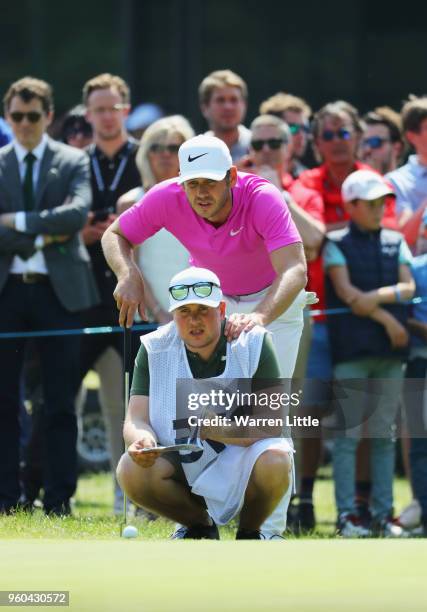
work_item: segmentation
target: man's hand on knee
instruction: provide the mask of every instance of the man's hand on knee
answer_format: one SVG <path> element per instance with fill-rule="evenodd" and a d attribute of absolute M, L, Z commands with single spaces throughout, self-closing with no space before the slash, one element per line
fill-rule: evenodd
<path fill-rule="evenodd" d="M 141 467 L 146 468 L 152 467 L 160 455 L 160 451 L 156 451 L 156 443 L 154 439 L 150 437 L 148 437 L 134 442 L 129 446 L 127 451 L 129 455 L 136 464 Z M 152 452 L 141 452 L 142 450 L 149 448 L 153 448 Z"/>

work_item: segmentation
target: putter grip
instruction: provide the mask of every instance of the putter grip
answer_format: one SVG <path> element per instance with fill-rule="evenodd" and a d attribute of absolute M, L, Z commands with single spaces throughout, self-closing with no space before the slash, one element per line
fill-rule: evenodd
<path fill-rule="evenodd" d="M 131 357 L 132 349 L 131 351 L 132 337 L 132 332 L 131 328 L 124 327 L 124 331 L 123 346 L 124 355 L 123 359 L 124 359 L 124 373 L 130 373 L 131 363 Z"/>

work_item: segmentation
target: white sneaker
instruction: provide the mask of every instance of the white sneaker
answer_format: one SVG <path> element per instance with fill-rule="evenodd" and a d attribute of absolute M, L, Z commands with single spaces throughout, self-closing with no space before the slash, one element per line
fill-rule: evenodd
<path fill-rule="evenodd" d="M 372 534 L 370 530 L 362 525 L 359 518 L 355 515 L 348 512 L 347 513 L 343 513 L 339 516 L 337 524 L 337 533 L 345 538 L 355 538 L 368 537 Z"/>
<path fill-rule="evenodd" d="M 286 538 L 279 534 L 273 534 L 268 537 L 262 532 L 261 533 L 262 537 L 263 535 L 263 539 L 274 540 L 285 540 Z"/>
<path fill-rule="evenodd" d="M 398 524 L 396 520 L 392 520 L 391 518 L 383 519 L 375 529 L 375 533 L 378 537 L 389 538 L 403 538 L 408 537 L 409 534 Z"/>
<path fill-rule="evenodd" d="M 402 511 L 399 517 L 399 524 L 403 527 L 407 529 L 413 529 L 419 526 L 421 522 L 421 508 L 419 503 L 417 499 L 413 499 L 409 505 Z"/>

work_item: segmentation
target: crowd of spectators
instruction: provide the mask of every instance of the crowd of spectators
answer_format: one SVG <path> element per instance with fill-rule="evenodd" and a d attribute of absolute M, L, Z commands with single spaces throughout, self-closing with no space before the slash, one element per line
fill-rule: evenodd
<path fill-rule="evenodd" d="M 410 96 L 399 113 L 386 106 L 371 109 L 362 116 L 348 100 L 330 101 L 314 113 L 306 100 L 282 91 L 265 100 L 249 127 L 244 126 L 249 91 L 243 79 L 228 69 L 209 73 L 199 86 L 200 111 L 207 123 L 207 133 L 225 141 L 239 170 L 267 178 L 281 191 L 302 238 L 308 266 L 308 288 L 320 297 L 312 316 L 306 318 L 294 377 L 327 381 L 349 379 L 376 382 L 377 401 L 369 427 L 363 426 L 365 405 L 349 402 L 343 409 L 344 420 L 357 420 L 357 433 L 348 436 L 349 426 L 332 441 L 332 458 L 337 510 L 337 531 L 344 536 L 382 535 L 396 537 L 417 526 L 427 536 L 427 416 L 423 407 L 421 386 L 412 384 L 415 379 L 426 380 L 427 264 L 427 97 Z M 100 243 L 104 231 L 117 217 L 157 183 L 178 176 L 178 148 L 195 133 L 189 122 L 181 114 L 163 118 L 158 108 L 143 104 L 132 117 L 129 87 L 121 77 L 103 73 L 84 83 L 81 103 L 70 110 L 63 119 L 58 142 L 48 135 L 53 116 L 52 88 L 46 83 L 28 76 L 12 84 L 4 96 L 4 120 L 0 128 L 0 334 L 117 325 L 118 314 L 113 298 L 115 279 L 104 258 Z M 0 389 L 0 513 L 12 513 L 17 506 L 29 510 L 42 488 L 46 514 L 67 515 L 77 482 L 75 404 L 82 401 L 82 381 L 89 369 L 97 370 L 100 382 L 100 402 L 106 427 L 113 475 L 123 450 L 123 350 L 119 334 L 68 335 L 39 337 L 29 344 L 23 337 L 0 338 L 0 355 L 5 382 Z M 146 297 L 150 320 L 161 325 L 169 321 L 166 287 L 171 276 L 188 265 L 188 253 L 172 235 L 163 230 L 143 244 L 137 256 L 147 282 Z M 311 532 L 316 526 L 313 491 L 325 444 L 319 431 L 298 440 L 298 490 L 289 511 L 289 525 L 296 533 Z M 42 391 L 43 414 L 30 434 L 41 450 L 39 484 L 35 487 L 19 472 L 22 408 L 28 363 L 35 360 Z M 400 407 L 406 407 L 406 416 L 399 417 L 403 452 L 414 500 L 398 521 L 393 515 L 394 431 Z M 325 417 L 325 403 L 321 397 L 312 397 L 306 415 Z M 114 477 L 114 512 L 120 512 L 124 501 Z M 139 141 L 129 134 L 128 127 L 136 131 Z M 340 314 L 327 314 L 330 308 L 341 310 Z M 27 451 L 27 464 L 35 460 Z M 34 448 L 34 440 L 23 450 Z"/>

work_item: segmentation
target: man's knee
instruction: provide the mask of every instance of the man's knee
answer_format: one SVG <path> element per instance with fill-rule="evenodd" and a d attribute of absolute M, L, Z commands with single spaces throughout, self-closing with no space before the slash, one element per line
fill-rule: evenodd
<path fill-rule="evenodd" d="M 172 476 L 173 472 L 173 466 L 161 458 L 157 459 L 153 466 L 147 468 L 137 465 L 127 453 L 124 453 L 121 458 L 117 467 L 116 473 L 117 479 L 122 489 L 132 501 L 140 505 L 147 503 L 151 500 L 157 489 L 161 481 Z"/>
<path fill-rule="evenodd" d="M 269 449 L 260 455 L 256 462 L 252 473 L 251 480 L 256 487 L 273 492 L 283 494 L 287 489 L 289 485 L 291 477 L 292 461 L 290 453 L 282 449 Z"/>

